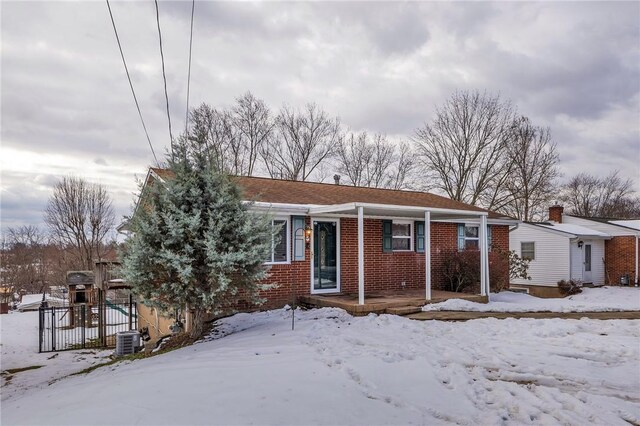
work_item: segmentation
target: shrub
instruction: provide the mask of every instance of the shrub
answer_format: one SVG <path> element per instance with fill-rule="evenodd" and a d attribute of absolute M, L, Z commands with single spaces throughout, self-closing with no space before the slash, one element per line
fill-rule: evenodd
<path fill-rule="evenodd" d="M 497 252 L 499 251 L 490 253 L 490 265 L 489 269 L 490 283 L 490 287 L 491 291 L 499 292 L 509 288 L 510 278 L 510 263 L 506 252 Z"/>
<path fill-rule="evenodd" d="M 582 282 L 579 280 L 569 279 L 571 280 L 560 280 L 557 284 L 560 292 L 563 296 L 567 296 L 577 294 L 582 292 Z"/>
<path fill-rule="evenodd" d="M 480 255 L 479 251 L 471 250 L 459 251 L 455 250 L 446 254 L 443 263 L 443 275 L 445 279 L 445 291 L 462 292 L 479 283 L 480 279 Z"/>

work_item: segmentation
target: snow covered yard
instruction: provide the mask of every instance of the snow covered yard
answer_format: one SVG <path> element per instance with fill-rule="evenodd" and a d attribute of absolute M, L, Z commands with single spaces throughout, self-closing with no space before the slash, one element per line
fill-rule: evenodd
<path fill-rule="evenodd" d="M 623 311 L 640 311 L 640 289 L 636 288 L 612 287 L 604 287 L 600 288 L 584 288 L 582 293 L 562 298 L 540 298 L 521 293 L 510 292 L 492 293 L 490 297 L 490 302 L 486 304 L 477 303 L 459 299 L 450 299 L 444 302 L 425 305 L 422 311 L 465 311 L 488 312 L 540 312 L 544 311 L 557 312 L 600 312 Z"/>
<path fill-rule="evenodd" d="M 640 422 L 640 321 L 490 319 L 461 322 L 416 321 L 389 315 L 353 318 L 340 309 L 324 309 L 297 312 L 296 331 L 291 331 L 291 313 L 283 310 L 237 315 L 220 321 L 210 340 L 155 357 L 98 369 L 88 375 L 72 377 L 2 402 L 2 424 L 235 424 L 484 424 L 581 424 L 626 425 Z"/>
<path fill-rule="evenodd" d="M 107 357 L 112 354 L 113 350 L 94 350 L 90 349 L 49 353 L 38 353 L 38 326 L 39 320 L 37 311 L 23 312 L 14 312 L 0 316 L 0 346 L 1 352 L 0 365 L 2 385 L 1 399 L 3 401 L 39 387 L 46 387 L 51 381 L 82 370 L 94 364 L 108 361 Z M 21 369 L 36 366 L 42 366 L 38 368 L 7 374 L 7 370 Z"/>

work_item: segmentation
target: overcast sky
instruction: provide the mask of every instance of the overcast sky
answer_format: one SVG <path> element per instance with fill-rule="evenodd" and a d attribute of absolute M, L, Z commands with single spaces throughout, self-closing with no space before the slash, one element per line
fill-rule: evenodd
<path fill-rule="evenodd" d="M 640 184 L 640 2 L 573 3 L 260 3 L 196 2 L 190 105 L 206 102 L 214 106 L 227 106 L 248 89 L 274 109 L 285 103 L 297 106 L 313 100 L 352 129 L 385 133 L 397 139 L 410 136 L 416 127 L 433 118 L 433 110 L 457 89 L 480 89 L 511 99 L 521 114 L 529 116 L 538 125 L 549 126 L 559 149 L 562 172 L 567 176 L 583 171 L 603 176 L 615 169 Z M 105 2 L 5 2 L 1 3 L 1 107 L 2 227 L 41 223 L 43 208 L 55 182 L 63 175 L 74 174 L 109 186 L 119 218 L 129 212 L 138 177 L 142 177 L 153 159 L 133 103 Z M 154 2 L 112 2 L 112 10 L 155 151 L 162 157 L 169 144 Z M 174 134 L 184 127 L 190 2 L 160 2 L 160 14 Z"/>

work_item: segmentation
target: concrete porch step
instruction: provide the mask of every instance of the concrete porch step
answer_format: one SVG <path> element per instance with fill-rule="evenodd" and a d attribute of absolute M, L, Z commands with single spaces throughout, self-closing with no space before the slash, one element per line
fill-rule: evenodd
<path fill-rule="evenodd" d="M 422 308 L 419 306 L 400 306 L 398 307 L 390 307 L 385 310 L 385 313 L 403 316 L 418 313 L 422 311 Z"/>

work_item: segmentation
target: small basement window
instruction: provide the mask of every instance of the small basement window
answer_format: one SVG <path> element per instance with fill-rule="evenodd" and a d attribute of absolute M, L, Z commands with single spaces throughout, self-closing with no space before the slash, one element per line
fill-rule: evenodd
<path fill-rule="evenodd" d="M 521 258 L 530 260 L 534 260 L 535 258 L 535 242 L 521 242 Z"/>
<path fill-rule="evenodd" d="M 413 228 L 412 230 L 413 223 L 410 221 L 396 221 L 394 220 L 392 224 L 392 243 L 393 251 L 411 251 L 413 246 Z"/>

